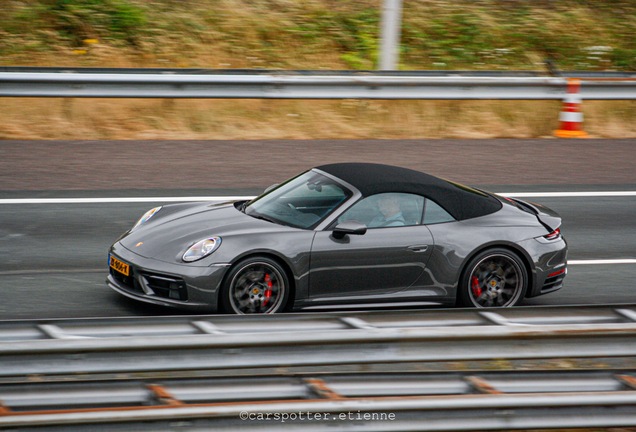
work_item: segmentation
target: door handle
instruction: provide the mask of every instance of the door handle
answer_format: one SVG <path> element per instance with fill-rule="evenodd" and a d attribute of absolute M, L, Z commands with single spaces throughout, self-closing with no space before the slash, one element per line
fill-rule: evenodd
<path fill-rule="evenodd" d="M 416 253 L 420 253 L 424 252 L 428 250 L 428 245 L 413 245 L 408 247 L 409 250 Z"/>

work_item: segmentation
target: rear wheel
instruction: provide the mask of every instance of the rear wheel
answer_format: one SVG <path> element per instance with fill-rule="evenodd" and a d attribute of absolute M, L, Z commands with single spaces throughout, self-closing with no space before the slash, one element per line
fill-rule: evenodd
<path fill-rule="evenodd" d="M 509 307 L 518 304 L 524 297 L 527 289 L 528 281 L 527 270 L 518 255 L 506 249 L 496 248 L 487 250 L 479 254 L 470 261 L 462 275 L 458 296 L 458 305 L 481 308 L 490 307 Z"/>
<path fill-rule="evenodd" d="M 222 303 L 224 311 L 237 314 L 273 314 L 281 311 L 285 308 L 289 294 L 290 287 L 288 278 L 284 269 L 275 261 L 265 257 L 253 257 L 242 261 L 235 265 L 227 276 L 222 293 Z"/>

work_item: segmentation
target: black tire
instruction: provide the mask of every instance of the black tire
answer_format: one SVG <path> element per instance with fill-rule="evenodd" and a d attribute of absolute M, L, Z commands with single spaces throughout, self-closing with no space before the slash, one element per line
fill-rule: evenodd
<path fill-rule="evenodd" d="M 266 257 L 251 257 L 239 262 L 233 266 L 225 279 L 221 295 L 221 305 L 224 312 L 236 314 L 272 314 L 281 312 L 285 309 L 289 296 L 291 287 L 286 271 L 275 261 Z"/>
<path fill-rule="evenodd" d="M 528 275 L 526 267 L 520 257 L 515 253 L 509 250 L 501 248 L 494 248 L 483 251 L 470 260 L 462 273 L 457 298 L 457 302 L 459 306 L 480 308 L 491 307 L 510 307 L 519 303 L 525 296 L 528 285 Z"/>

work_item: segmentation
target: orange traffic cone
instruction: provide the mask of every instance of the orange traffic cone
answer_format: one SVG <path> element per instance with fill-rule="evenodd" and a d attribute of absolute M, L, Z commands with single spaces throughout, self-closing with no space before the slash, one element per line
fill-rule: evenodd
<path fill-rule="evenodd" d="M 582 130 L 583 115 L 580 110 L 581 98 L 579 94 L 580 88 L 580 79 L 568 79 L 567 89 L 567 93 L 564 100 L 562 110 L 560 114 L 560 120 L 561 122 L 560 129 L 554 132 L 555 136 L 562 138 L 584 138 L 588 136 L 588 134 Z"/>

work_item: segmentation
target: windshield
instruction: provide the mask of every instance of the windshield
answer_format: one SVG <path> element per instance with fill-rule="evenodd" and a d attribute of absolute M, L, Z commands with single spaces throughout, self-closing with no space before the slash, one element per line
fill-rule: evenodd
<path fill-rule="evenodd" d="M 253 217 L 265 219 L 275 223 L 306 229 L 312 228 L 316 226 L 352 195 L 351 191 L 333 180 L 321 174 L 309 171 L 280 185 L 274 189 L 266 192 L 248 203 L 245 207 L 244 212 Z"/>

